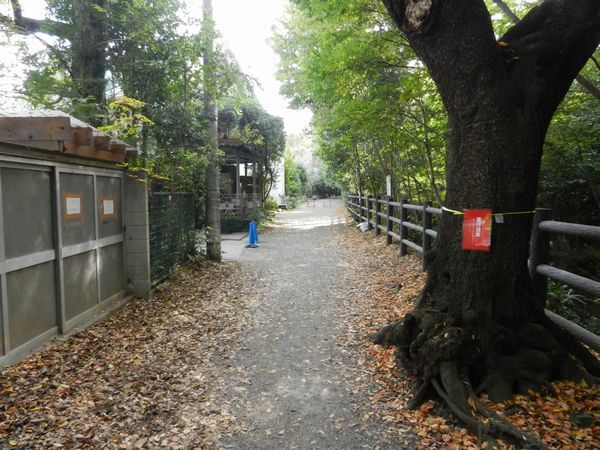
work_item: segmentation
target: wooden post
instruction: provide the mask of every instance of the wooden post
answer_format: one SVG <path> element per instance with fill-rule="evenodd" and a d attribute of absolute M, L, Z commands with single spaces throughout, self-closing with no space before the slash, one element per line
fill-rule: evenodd
<path fill-rule="evenodd" d="M 358 215 L 358 221 L 361 222 L 362 220 L 361 216 L 363 215 L 362 206 L 362 197 L 360 193 L 357 195 Z"/>
<path fill-rule="evenodd" d="M 400 243 L 399 241 L 400 249 L 400 256 L 403 256 L 407 254 L 407 246 L 402 241 L 407 237 L 404 225 L 404 222 L 406 222 L 406 210 L 402 207 L 406 200 L 402 199 L 399 201 L 400 205 L 398 208 L 399 210 L 399 218 L 401 222 L 399 228 Z"/>
<path fill-rule="evenodd" d="M 368 229 L 369 231 L 373 229 L 373 226 L 371 222 L 371 199 L 368 195 L 366 198 L 366 204 L 367 210 L 366 214 L 368 226 Z"/>
<path fill-rule="evenodd" d="M 539 229 L 539 224 L 543 221 L 552 220 L 552 210 L 545 208 L 536 208 L 533 220 L 532 231 L 530 242 L 529 272 L 535 295 L 541 305 L 545 304 L 547 292 L 547 279 L 543 276 L 537 273 L 536 267 L 541 264 L 546 264 L 549 262 L 550 240 L 549 234 Z"/>
<path fill-rule="evenodd" d="M 431 249 L 432 240 L 431 236 L 427 234 L 427 230 L 431 228 L 432 218 L 431 213 L 427 212 L 427 209 L 430 205 L 430 203 L 425 203 L 423 206 L 423 211 L 422 224 L 423 228 L 422 245 L 423 250 L 422 265 L 422 270 L 425 271 L 427 270 L 427 266 L 426 262 L 425 253 Z"/>
<path fill-rule="evenodd" d="M 387 222 L 386 231 L 386 245 L 390 245 L 392 242 L 392 237 L 390 233 L 393 231 L 393 223 L 390 219 L 393 215 L 393 206 L 389 203 L 393 201 L 392 197 L 388 196 L 387 198 L 386 211 L 386 218 Z"/>
<path fill-rule="evenodd" d="M 381 211 L 381 205 L 380 201 L 381 197 L 379 195 L 375 197 L 375 223 L 376 221 L 375 230 L 375 235 L 378 236 L 382 233 L 379 227 L 381 226 L 381 216 L 379 215 Z"/>

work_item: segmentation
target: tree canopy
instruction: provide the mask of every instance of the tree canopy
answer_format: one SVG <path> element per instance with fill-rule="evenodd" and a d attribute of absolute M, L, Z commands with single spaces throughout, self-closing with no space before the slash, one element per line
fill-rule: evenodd
<path fill-rule="evenodd" d="M 429 200 L 441 205 L 445 189 L 445 153 L 447 122 L 443 104 L 428 71 L 416 55 L 403 34 L 396 28 L 379 0 L 344 0 L 340 2 L 324 2 L 305 0 L 291 2 L 288 14 L 273 43 L 281 58 L 279 77 L 283 83 L 282 93 L 289 97 L 292 105 L 310 107 L 314 113 L 313 123 L 317 137 L 318 153 L 337 179 L 349 190 L 375 194 L 385 192 L 385 175 L 392 175 L 394 196 L 406 198 L 418 203 Z M 600 104 L 582 85 L 574 84 L 566 100 L 555 118 L 547 138 L 546 153 L 548 159 L 552 158 L 553 149 L 568 143 L 564 140 L 566 124 L 574 130 L 579 122 L 573 115 L 581 104 L 592 119 L 599 112 Z M 496 32 L 500 37 L 512 24 L 512 19 L 497 5 L 501 5 L 520 17 L 538 1 L 518 2 L 492 2 L 487 2 Z M 581 128 L 575 133 L 587 149 L 599 146 L 598 133 L 592 128 Z M 596 85 L 600 79 L 600 67 L 592 57 L 581 72 Z M 594 158 L 587 157 L 585 151 L 581 153 L 587 165 L 594 165 Z M 588 195 L 599 186 L 588 186 Z M 561 125 L 563 132 L 553 131 Z"/>
<path fill-rule="evenodd" d="M 260 107 L 254 95 L 251 81 L 239 68 L 234 56 L 217 42 L 212 64 L 214 76 L 207 80 L 203 71 L 203 59 L 210 31 L 198 21 L 187 17 L 185 4 L 179 0 L 161 0 L 150 2 L 138 0 L 48 0 L 45 20 L 35 20 L 23 16 L 19 0 L 13 0 L 11 14 L 0 15 L 0 22 L 7 38 L 22 33 L 45 43 L 42 50 L 32 50 L 35 46 L 22 45 L 21 56 L 27 71 L 21 91 L 26 103 L 36 108 L 64 110 L 83 120 L 106 129 L 140 150 L 141 156 L 137 166 L 157 174 L 154 178 L 157 188 L 194 191 L 199 195 L 205 194 L 202 181 L 206 160 L 207 139 L 206 130 L 207 119 L 203 107 L 203 91 L 210 89 L 220 107 L 227 111 L 219 117 L 223 120 L 228 113 L 235 110 L 247 132 L 244 136 L 252 146 L 267 154 L 265 176 L 271 176 L 273 162 L 282 157 L 285 138 L 281 119 L 270 116 Z"/>

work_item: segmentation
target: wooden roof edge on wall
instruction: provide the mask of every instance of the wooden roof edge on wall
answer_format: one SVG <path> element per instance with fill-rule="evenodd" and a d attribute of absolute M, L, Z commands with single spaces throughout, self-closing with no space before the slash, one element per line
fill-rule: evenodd
<path fill-rule="evenodd" d="M 0 141 L 21 146 L 48 151 L 56 151 L 85 158 L 122 163 L 137 155 L 137 150 L 80 120 L 60 111 L 32 111 L 4 112 L 0 111 Z"/>

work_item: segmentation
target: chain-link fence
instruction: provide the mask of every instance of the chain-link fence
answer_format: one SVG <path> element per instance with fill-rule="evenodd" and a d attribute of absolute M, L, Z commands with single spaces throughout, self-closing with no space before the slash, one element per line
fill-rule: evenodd
<path fill-rule="evenodd" d="M 150 233 L 151 273 L 152 283 L 158 283 L 171 275 L 175 266 L 184 261 L 190 252 L 194 250 L 196 229 L 195 224 L 195 208 L 193 194 L 185 192 L 180 193 L 158 192 L 150 193 L 149 210 Z"/>

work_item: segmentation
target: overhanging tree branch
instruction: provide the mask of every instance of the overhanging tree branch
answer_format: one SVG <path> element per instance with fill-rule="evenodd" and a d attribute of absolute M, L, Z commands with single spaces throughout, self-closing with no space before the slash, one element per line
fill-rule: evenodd
<path fill-rule="evenodd" d="M 577 75 L 576 80 L 586 90 L 593 96 L 600 101 L 600 89 L 590 80 L 583 76 L 582 74 Z M 494 2 L 503 13 L 508 17 L 509 17 L 514 24 L 517 24 L 521 22 L 521 20 L 510 8 L 503 0 L 494 0 Z M 592 56 L 591 58 L 597 66 L 596 60 Z"/>
<path fill-rule="evenodd" d="M 69 24 L 48 19 L 31 19 L 33 18 L 23 16 L 23 10 L 18 0 L 10 0 L 13 12 L 13 17 L 2 14 L 0 14 L 0 23 L 3 23 L 12 27 L 15 33 L 24 34 L 45 33 L 57 37 L 61 39 L 70 40 L 69 33 Z"/>

